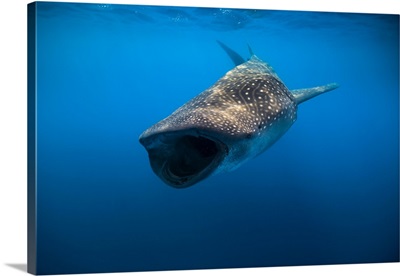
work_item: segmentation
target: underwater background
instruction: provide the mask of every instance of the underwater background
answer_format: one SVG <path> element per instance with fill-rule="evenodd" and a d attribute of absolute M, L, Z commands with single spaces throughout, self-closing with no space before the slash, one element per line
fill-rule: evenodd
<path fill-rule="evenodd" d="M 165 7 L 37 2 L 37 129 L 37 272 L 43 274 L 274 266 L 399 261 L 399 15 L 391 15 Z M 175 189 L 165 184 L 153 173 L 145 150 L 137 140 L 143 131 L 210 86 L 234 66 L 217 42 L 222 41 L 245 57 L 249 57 L 247 45 L 251 46 L 257 56 L 271 65 L 290 90 L 338 82 L 339 88 L 301 104 L 298 109 L 298 119 L 288 132 L 266 152 L 232 172 L 212 176 L 187 189 Z"/>

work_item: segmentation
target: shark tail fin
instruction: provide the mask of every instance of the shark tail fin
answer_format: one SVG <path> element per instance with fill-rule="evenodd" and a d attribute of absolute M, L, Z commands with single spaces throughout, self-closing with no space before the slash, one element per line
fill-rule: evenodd
<path fill-rule="evenodd" d="M 331 83 L 323 86 L 319 86 L 311 88 L 300 89 L 292 90 L 290 91 L 294 97 L 297 104 L 299 104 L 312 98 L 321 94 L 335 89 L 339 87 L 340 86 L 336 83 Z"/>

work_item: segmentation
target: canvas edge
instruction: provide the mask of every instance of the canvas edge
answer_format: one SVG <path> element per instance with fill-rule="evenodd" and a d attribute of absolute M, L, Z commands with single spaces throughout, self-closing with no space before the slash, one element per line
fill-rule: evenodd
<path fill-rule="evenodd" d="M 36 193 L 37 189 L 36 174 L 36 73 L 36 7 L 36 2 L 27 4 L 27 53 L 28 57 L 27 62 L 27 139 L 28 146 L 27 157 L 27 201 L 28 199 L 27 210 L 28 218 L 27 225 L 27 237 L 28 241 L 27 246 L 27 272 L 33 274 L 37 274 L 37 239 L 36 200 Z"/>
<path fill-rule="evenodd" d="M 37 9 L 37 2 L 27 3 L 27 52 L 28 56 L 27 63 L 27 123 L 27 142 L 28 146 L 27 157 L 27 186 L 28 190 L 27 197 L 28 201 L 27 210 L 28 217 L 27 232 L 28 241 L 27 246 L 27 272 L 34 275 L 38 275 L 37 268 L 37 162 L 37 137 L 36 133 L 37 123 L 36 103 L 37 95 L 37 39 L 37 19 L 36 15 Z M 223 268 L 221 268 L 223 269 L 244 269 L 240 267 Z M 220 268 L 208 268 L 206 270 L 222 269 Z M 388 15 L 394 15 L 400 18 L 399 14 L 385 14 Z M 163 7 L 169 7 L 167 4 L 165 5 L 157 5 Z M 324 11 L 309 11 L 312 12 L 326 12 Z M 158 6 L 150 4 L 141 4 L 145 5 Z M 179 7 L 191 7 L 189 6 L 176 6 Z M 336 264 L 326 264 L 329 265 L 338 265 Z M 243 267 L 246 268 L 255 268 L 253 267 Z M 59 2 L 63 4 L 68 2 Z M 352 265 L 359 263 L 350 263 Z M 113 272 L 104 272 L 108 274 Z M 140 4 L 131 4 L 134 5 L 142 5 Z M 341 265 L 349 265 L 347 264 L 338 264 Z M 203 270 L 201 269 L 193 269 L 196 270 Z M 149 270 L 156 272 L 156 270 Z M 94 2 L 90 4 L 96 4 Z"/>

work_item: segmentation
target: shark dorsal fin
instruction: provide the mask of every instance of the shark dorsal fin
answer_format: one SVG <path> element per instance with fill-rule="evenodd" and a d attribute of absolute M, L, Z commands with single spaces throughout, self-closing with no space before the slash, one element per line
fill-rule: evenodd
<path fill-rule="evenodd" d="M 229 47 L 223 43 L 217 40 L 218 43 L 228 55 L 234 63 L 236 67 L 237 66 L 245 62 L 245 61 L 237 52 L 233 50 Z"/>
<path fill-rule="evenodd" d="M 248 49 L 251 57 L 254 56 L 254 53 L 250 45 L 248 43 L 247 47 L 248 45 Z"/>

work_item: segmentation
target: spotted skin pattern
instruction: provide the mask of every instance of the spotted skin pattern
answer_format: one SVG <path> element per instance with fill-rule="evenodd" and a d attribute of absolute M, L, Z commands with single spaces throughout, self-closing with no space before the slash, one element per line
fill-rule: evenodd
<path fill-rule="evenodd" d="M 253 54 L 250 59 L 229 71 L 212 86 L 179 108 L 169 116 L 152 126 L 141 134 L 139 140 L 148 152 L 151 166 L 154 172 L 167 184 L 176 188 L 184 188 L 192 185 L 216 173 L 234 170 L 249 160 L 262 153 L 279 139 L 291 126 L 295 122 L 297 115 L 297 104 L 323 93 L 337 88 L 337 84 L 331 84 L 312 88 L 289 91 L 271 67 Z"/>
<path fill-rule="evenodd" d="M 178 109 L 166 119 L 155 125 L 146 132 L 155 132 L 163 131 L 172 126 L 180 126 L 184 128 L 192 126 L 221 131 L 232 136 L 240 134 L 255 135 L 260 135 L 262 131 L 266 131 L 273 123 L 282 119 L 293 124 L 296 119 L 296 114 L 297 106 L 291 93 L 278 77 L 270 66 L 254 55 L 250 60 L 236 67 L 227 73 L 211 87 L 194 98 Z"/>

